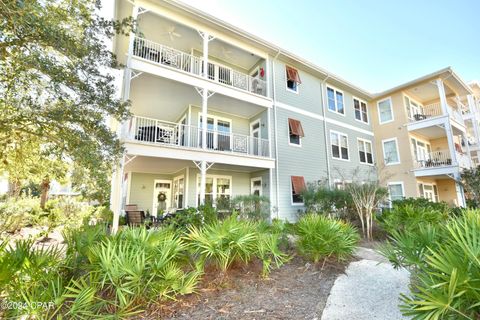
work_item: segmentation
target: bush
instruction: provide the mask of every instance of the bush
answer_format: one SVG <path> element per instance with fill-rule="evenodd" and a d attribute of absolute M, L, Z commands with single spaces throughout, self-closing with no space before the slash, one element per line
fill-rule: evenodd
<path fill-rule="evenodd" d="M 27 226 L 30 226 L 37 223 L 41 219 L 43 212 L 40 206 L 38 198 L 22 197 L 19 198 L 7 198 L 5 202 L 0 203 L 0 232 L 13 232 Z"/>
<path fill-rule="evenodd" d="M 261 221 L 266 220 L 270 217 L 270 203 L 268 197 L 255 195 L 240 195 L 233 198 L 232 202 L 234 207 L 237 211 L 240 218 L 245 219 L 249 219 L 257 221 Z"/>
<path fill-rule="evenodd" d="M 203 219 L 202 213 L 195 208 L 189 208 L 177 211 L 175 215 L 171 217 L 164 221 L 164 225 L 172 227 L 173 230 L 187 232 L 188 228 L 192 226 L 202 226 L 204 217 Z"/>
<path fill-rule="evenodd" d="M 203 263 L 212 263 L 224 272 L 236 261 L 248 263 L 255 257 L 263 261 L 264 269 L 264 275 L 269 273 L 273 261 L 279 268 L 286 260 L 286 256 L 278 250 L 279 235 L 265 232 L 257 222 L 238 219 L 235 214 L 222 221 L 218 221 L 208 224 L 201 228 L 195 227 L 189 228 L 190 232 L 187 238 L 190 243 L 190 248 L 194 255 Z"/>
<path fill-rule="evenodd" d="M 344 260 L 352 255 L 360 238 L 356 228 L 349 224 L 340 220 L 333 219 L 323 216 L 310 213 L 301 218 L 297 223 L 296 228 L 296 232 L 298 236 L 297 244 L 297 248 L 300 254 L 310 260 L 316 263 L 321 259 L 326 259 L 333 256 L 338 260 Z"/>
<path fill-rule="evenodd" d="M 453 218 L 445 225 L 439 225 L 444 236 L 441 240 L 437 240 L 435 246 L 429 248 L 428 252 L 418 265 L 415 273 L 416 279 L 411 295 L 403 297 L 403 304 L 401 308 L 404 315 L 413 317 L 417 319 L 478 319 L 480 315 L 480 285 L 480 210 L 471 210 L 458 217 Z"/>
<path fill-rule="evenodd" d="M 448 218 L 450 210 L 445 203 L 435 203 L 423 198 L 418 198 L 416 199 L 409 199 L 393 202 L 393 208 L 389 210 L 385 210 L 381 215 L 377 217 L 381 227 L 390 234 L 397 231 L 416 229 L 423 224 L 428 224 L 437 225 L 443 223 Z"/>
<path fill-rule="evenodd" d="M 308 183 L 307 188 L 302 193 L 302 198 L 304 202 L 306 212 L 311 213 L 318 213 L 332 215 L 336 217 L 342 217 L 350 219 L 354 219 L 354 211 L 352 199 L 349 193 L 345 190 L 331 189 L 328 185 L 324 185 L 315 183 Z"/>

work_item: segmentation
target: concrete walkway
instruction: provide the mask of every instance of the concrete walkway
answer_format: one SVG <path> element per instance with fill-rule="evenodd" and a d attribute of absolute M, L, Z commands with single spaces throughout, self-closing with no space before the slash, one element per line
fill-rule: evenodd
<path fill-rule="evenodd" d="M 346 270 L 346 274 L 342 275 L 337 278 L 331 291 L 321 318 L 323 320 L 340 320 L 349 319 L 362 320 L 373 319 L 392 320 L 409 319 L 401 315 L 398 306 L 400 293 L 409 293 L 408 289 L 410 274 L 406 269 L 395 270 L 390 263 L 372 249 L 363 248 L 359 248 L 356 254 L 361 260 L 350 263 Z"/>

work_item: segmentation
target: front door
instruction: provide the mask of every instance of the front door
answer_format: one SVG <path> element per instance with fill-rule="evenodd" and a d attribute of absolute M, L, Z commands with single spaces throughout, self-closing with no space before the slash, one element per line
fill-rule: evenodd
<path fill-rule="evenodd" d="M 253 195 L 262 196 L 262 178 L 260 177 L 256 178 L 252 178 L 251 181 L 251 194 Z"/>
<path fill-rule="evenodd" d="M 251 138 L 251 151 L 253 155 L 260 155 L 261 150 L 260 139 L 260 121 L 258 120 L 250 124 Z"/>
<path fill-rule="evenodd" d="M 424 197 L 429 200 L 433 202 L 435 202 L 435 195 L 433 187 L 433 185 L 424 185 Z"/>
<path fill-rule="evenodd" d="M 172 184 L 170 180 L 155 180 L 154 183 L 153 202 L 152 211 L 152 215 L 158 217 L 168 212 L 171 208 L 172 199 L 171 194 L 171 188 Z"/>

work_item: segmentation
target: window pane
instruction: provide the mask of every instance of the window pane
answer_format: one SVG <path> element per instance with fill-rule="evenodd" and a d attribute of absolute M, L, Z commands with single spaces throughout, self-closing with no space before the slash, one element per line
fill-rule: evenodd
<path fill-rule="evenodd" d="M 385 163 L 387 164 L 391 163 L 395 163 L 399 161 L 399 159 L 396 146 L 396 141 L 386 141 L 388 142 L 384 142 L 383 147 L 384 145 Z"/>
<path fill-rule="evenodd" d="M 339 145 L 338 135 L 335 133 L 331 133 L 330 136 L 331 140 L 331 144 L 334 145 Z"/>
<path fill-rule="evenodd" d="M 335 97 L 334 90 L 330 88 L 327 88 L 328 104 L 328 106 L 329 110 L 336 111 L 335 101 Z"/>
<path fill-rule="evenodd" d="M 299 145 L 300 143 L 300 136 L 296 135 L 292 135 L 292 134 L 288 137 L 290 137 L 290 142 L 291 144 L 295 144 Z"/>
<path fill-rule="evenodd" d="M 348 159 L 348 149 L 343 147 L 341 149 L 342 155 L 342 159 Z"/>
<path fill-rule="evenodd" d="M 379 103 L 380 121 L 380 122 L 384 122 L 388 121 L 393 120 L 393 115 L 391 107 L 390 100 L 384 100 Z"/>
<path fill-rule="evenodd" d="M 230 132 L 230 123 L 225 121 L 218 120 L 217 127 L 219 132 L 228 133 Z"/>
<path fill-rule="evenodd" d="M 372 146 L 370 142 L 365 142 L 366 150 L 367 153 L 372 153 Z"/>
<path fill-rule="evenodd" d="M 365 153 L 364 151 L 359 151 L 360 161 L 362 162 L 366 162 L 366 158 Z"/>
<path fill-rule="evenodd" d="M 390 198 L 393 202 L 395 200 L 399 200 L 403 199 L 403 194 L 402 185 L 400 184 L 392 184 L 388 186 L 390 197 Z"/>
<path fill-rule="evenodd" d="M 362 115 L 362 119 L 364 122 L 368 122 L 368 113 L 366 104 L 362 102 L 361 105 Z"/>
<path fill-rule="evenodd" d="M 367 153 L 367 163 L 372 164 L 373 164 L 373 157 L 372 153 Z"/>
<path fill-rule="evenodd" d="M 229 194 L 230 192 L 230 181 L 229 179 L 219 178 L 217 180 L 217 196 L 221 195 L 222 194 Z"/>
<path fill-rule="evenodd" d="M 339 146 L 336 145 L 332 145 L 332 156 L 336 158 L 339 158 L 340 156 L 340 150 Z"/>
<path fill-rule="evenodd" d="M 341 146 L 346 148 L 348 147 L 347 136 L 341 135 Z"/>
<path fill-rule="evenodd" d="M 337 111 L 338 112 L 343 114 L 344 113 L 343 100 L 343 94 L 339 92 L 336 92 Z"/>
<path fill-rule="evenodd" d="M 365 150 L 365 145 L 363 141 L 358 141 L 358 145 L 359 151 L 360 151 L 364 152 Z"/>
<path fill-rule="evenodd" d="M 355 109 L 355 118 L 358 120 L 362 120 L 361 118 L 361 114 L 360 110 Z"/>

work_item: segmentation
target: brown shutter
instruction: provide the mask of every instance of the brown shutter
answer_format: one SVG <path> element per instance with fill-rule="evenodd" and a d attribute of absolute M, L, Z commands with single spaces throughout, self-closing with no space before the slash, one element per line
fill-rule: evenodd
<path fill-rule="evenodd" d="M 291 176 L 291 180 L 292 184 L 293 193 L 297 195 L 301 193 L 302 191 L 306 189 L 305 181 L 303 176 Z"/>
<path fill-rule="evenodd" d="M 296 82 L 297 84 L 301 84 L 301 82 L 298 71 L 292 67 L 286 66 L 287 80 Z"/>
<path fill-rule="evenodd" d="M 301 136 L 299 137 L 303 137 L 305 136 L 304 133 L 303 128 L 300 121 L 293 119 L 289 118 L 288 121 L 291 134 Z"/>

